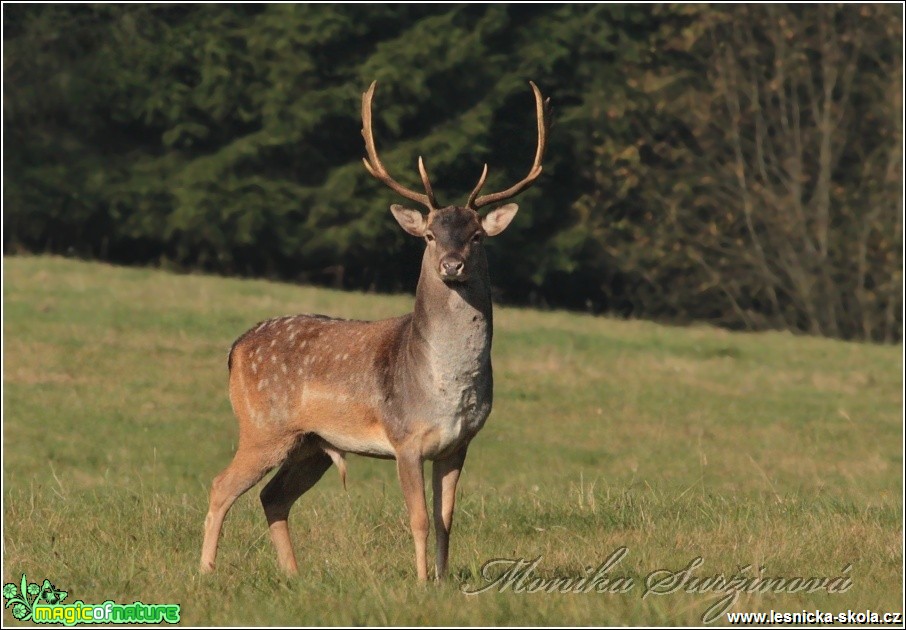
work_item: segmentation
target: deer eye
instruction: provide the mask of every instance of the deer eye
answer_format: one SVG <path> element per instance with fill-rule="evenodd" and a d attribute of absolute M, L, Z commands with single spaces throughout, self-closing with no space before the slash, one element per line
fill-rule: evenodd
<path fill-rule="evenodd" d="M 427 241 L 428 242 L 433 242 L 435 239 L 434 235 L 431 233 L 429 232 L 425 234 L 425 238 Z"/>
<path fill-rule="evenodd" d="M 473 243 L 477 243 L 481 242 L 482 238 L 482 233 L 480 232 L 476 232 L 471 239 Z"/>

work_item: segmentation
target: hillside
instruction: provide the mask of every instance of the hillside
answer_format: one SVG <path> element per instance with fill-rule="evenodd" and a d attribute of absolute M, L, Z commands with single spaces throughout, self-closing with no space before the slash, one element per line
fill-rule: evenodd
<path fill-rule="evenodd" d="M 473 445 L 461 482 L 451 550 L 451 580 L 423 588 L 416 585 L 407 521 L 393 463 L 350 457 L 348 494 L 333 471 L 297 504 L 290 519 L 301 574 L 295 581 L 280 576 L 257 496 L 260 486 L 241 498 L 226 520 L 217 574 L 202 577 L 196 572 L 209 483 L 232 457 L 237 433 L 227 398 L 226 353 L 235 337 L 261 318 L 308 311 L 371 319 L 405 313 L 412 296 L 374 296 L 273 283 L 122 268 L 49 257 L 6 257 L 4 261 L 4 581 L 46 578 L 84 602 L 180 603 L 183 624 L 623 624 L 696 623 L 719 595 L 681 592 L 643 597 L 647 577 L 659 568 L 677 571 L 701 555 L 696 575 L 734 574 L 746 565 L 764 566 L 762 576 L 836 577 L 851 563 L 852 588 L 845 593 L 742 595 L 732 611 L 898 610 L 902 592 L 902 347 L 866 345 L 779 333 L 736 334 L 708 327 L 677 328 L 558 312 L 499 309 L 494 314 L 495 409 Z M 629 552 L 610 574 L 634 579 L 634 588 L 623 594 L 484 593 L 466 597 L 459 588 L 480 589 L 482 563 L 497 558 L 540 558 L 536 576 L 582 576 L 624 545 Z"/>

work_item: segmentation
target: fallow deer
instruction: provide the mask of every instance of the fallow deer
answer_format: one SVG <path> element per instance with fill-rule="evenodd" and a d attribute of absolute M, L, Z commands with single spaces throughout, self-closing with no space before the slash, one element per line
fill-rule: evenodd
<path fill-rule="evenodd" d="M 481 217 L 478 209 L 513 197 L 532 185 L 541 173 L 549 122 L 549 102 L 531 82 L 536 104 L 538 143 L 529 175 L 504 191 L 479 196 L 488 174 L 487 164 L 464 206 L 438 207 L 422 157 L 417 162 L 425 193 L 415 192 L 393 180 L 377 154 L 372 129 L 372 103 L 376 82 L 362 95 L 362 119 L 368 172 L 403 197 L 427 207 L 428 215 L 393 204 L 390 211 L 405 232 L 427 241 L 412 314 L 380 321 L 350 321 L 318 315 L 297 315 L 267 320 L 248 331 L 234 343 L 229 355 L 229 395 L 239 426 L 239 443 L 233 461 L 212 482 L 201 560 L 201 571 L 212 572 L 224 517 L 236 499 L 276 467 L 280 468 L 261 492 L 261 500 L 281 568 L 290 574 L 298 571 L 286 521 L 292 504 L 321 478 L 332 463 L 337 465 L 345 486 L 345 453 L 395 460 L 414 539 L 418 579 L 427 580 L 426 548 L 429 526 L 424 487 L 423 461 L 433 460 L 433 507 L 436 536 L 435 570 L 439 580 L 446 572 L 456 488 L 470 441 L 483 426 L 492 408 L 492 313 L 491 292 L 483 239 L 503 232 L 517 212 L 517 204 L 506 204 Z"/>

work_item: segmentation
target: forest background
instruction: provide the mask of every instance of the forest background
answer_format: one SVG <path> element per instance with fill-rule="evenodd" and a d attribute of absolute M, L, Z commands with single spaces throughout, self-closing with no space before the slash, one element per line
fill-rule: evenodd
<path fill-rule="evenodd" d="M 375 104 L 376 144 L 394 177 L 417 189 L 416 159 L 424 154 L 440 203 L 461 205 L 488 161 L 488 190 L 503 188 L 524 176 L 535 150 L 534 113 L 528 79 L 553 99 L 554 122 L 542 178 L 518 200 L 522 209 L 507 235 L 488 248 L 497 301 L 677 322 L 702 321 L 737 329 L 785 329 L 841 338 L 893 342 L 902 339 L 903 9 L 899 4 L 713 5 L 297 4 L 4 5 L 4 253 L 49 252 L 121 263 L 274 278 L 367 291 L 404 291 L 415 287 L 422 245 L 399 230 L 387 209 L 397 199 L 362 168 L 360 95 L 374 79 L 379 83 Z"/>

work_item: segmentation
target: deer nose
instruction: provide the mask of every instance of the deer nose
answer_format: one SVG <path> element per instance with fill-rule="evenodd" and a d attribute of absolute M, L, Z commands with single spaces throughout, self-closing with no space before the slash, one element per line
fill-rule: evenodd
<path fill-rule="evenodd" d="M 464 265 L 464 261 L 460 258 L 456 256 L 447 256 L 441 262 L 441 274 L 446 277 L 457 277 L 463 275 Z"/>

